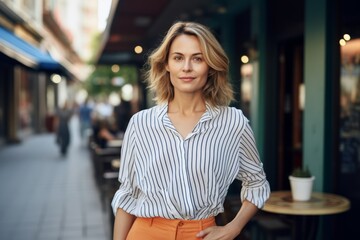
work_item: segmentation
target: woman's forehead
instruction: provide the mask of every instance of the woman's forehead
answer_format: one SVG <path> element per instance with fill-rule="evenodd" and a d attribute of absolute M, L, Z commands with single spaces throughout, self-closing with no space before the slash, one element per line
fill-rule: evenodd
<path fill-rule="evenodd" d="M 183 34 L 176 37 L 173 41 L 170 47 L 170 54 L 176 53 L 187 54 L 202 54 L 201 46 L 200 43 L 199 39 L 195 36 L 191 35 L 187 35 Z"/>

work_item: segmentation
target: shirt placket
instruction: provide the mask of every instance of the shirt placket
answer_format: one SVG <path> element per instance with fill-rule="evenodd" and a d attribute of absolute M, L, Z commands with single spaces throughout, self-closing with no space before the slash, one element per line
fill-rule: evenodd
<path fill-rule="evenodd" d="M 189 181 L 189 166 L 187 156 L 187 145 L 188 141 L 186 140 L 180 140 L 179 142 L 179 146 L 180 166 L 181 172 L 180 176 L 182 187 L 184 190 L 184 207 L 183 211 L 185 215 L 184 218 L 187 219 L 191 219 L 193 208 L 194 203 L 192 197 L 193 195 L 191 191 L 191 185 Z"/>

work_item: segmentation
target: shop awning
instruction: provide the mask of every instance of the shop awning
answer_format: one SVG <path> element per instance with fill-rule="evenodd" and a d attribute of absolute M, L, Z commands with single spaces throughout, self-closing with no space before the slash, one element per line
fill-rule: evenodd
<path fill-rule="evenodd" d="M 63 67 L 56 61 L 47 53 L 42 51 L 38 48 L 25 41 L 17 36 L 13 33 L 4 28 L 0 27 L 0 51 L 9 57 L 23 64 L 28 67 L 35 69 L 42 70 L 58 70 Z"/>

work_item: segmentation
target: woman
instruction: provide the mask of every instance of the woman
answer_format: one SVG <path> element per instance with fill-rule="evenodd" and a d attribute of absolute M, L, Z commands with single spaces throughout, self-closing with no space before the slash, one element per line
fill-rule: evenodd
<path fill-rule="evenodd" d="M 182 239 L 234 239 L 268 198 L 270 190 L 255 144 L 252 131 L 247 120 L 240 110 L 228 107 L 233 95 L 228 79 L 228 60 L 223 50 L 211 32 L 204 25 L 188 22 L 178 22 L 171 27 L 160 46 L 152 52 L 148 60 L 149 68 L 147 75 L 149 86 L 156 94 L 157 107 L 141 111 L 133 116 L 130 121 L 124 137 L 119 174 L 120 188 L 115 194 L 112 203 L 115 216 L 114 231 L 114 240 L 127 239 Z M 224 226 L 216 226 L 214 217 L 224 211 L 223 205 L 229 185 L 236 179 L 242 180 L 241 198 L 242 205 L 235 218 Z"/>
<path fill-rule="evenodd" d="M 101 148 L 107 148 L 108 142 L 117 139 L 116 134 L 115 127 L 113 127 L 113 123 L 111 123 L 111 119 L 106 119 L 100 118 L 102 119 L 97 119 L 94 121 L 93 128 L 93 137 L 96 144 Z"/>

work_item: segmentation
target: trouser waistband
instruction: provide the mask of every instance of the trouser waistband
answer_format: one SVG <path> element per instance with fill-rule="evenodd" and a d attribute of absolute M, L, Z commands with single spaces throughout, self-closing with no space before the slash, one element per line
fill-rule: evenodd
<path fill-rule="evenodd" d="M 215 225 L 215 217 L 211 217 L 206 219 L 196 220 L 192 220 L 172 219 L 167 219 L 159 217 L 155 217 L 151 218 L 138 218 L 138 221 L 145 222 L 150 226 L 155 225 L 162 225 L 167 227 L 171 227 L 175 228 L 179 227 L 191 229 L 203 229 L 205 225 L 206 226 L 211 225 Z"/>

